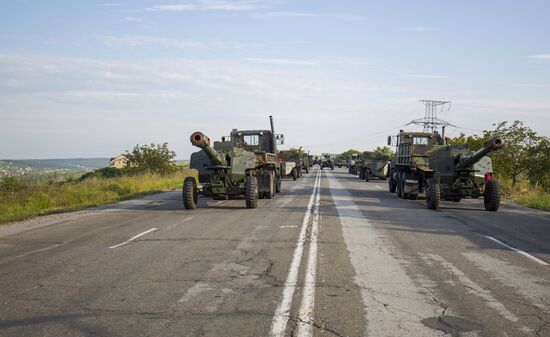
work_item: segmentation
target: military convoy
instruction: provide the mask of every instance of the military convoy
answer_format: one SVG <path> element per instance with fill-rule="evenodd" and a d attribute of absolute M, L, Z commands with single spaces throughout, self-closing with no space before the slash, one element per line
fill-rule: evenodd
<path fill-rule="evenodd" d="M 493 179 L 491 159 L 485 156 L 489 153 L 501 149 L 504 145 L 504 141 L 498 136 L 490 138 L 481 149 L 473 152 L 467 144 L 453 145 L 445 144 L 444 138 L 438 133 L 412 132 L 404 132 L 402 129 L 396 137 L 396 160 L 392 161 L 388 183 L 390 192 L 396 192 L 399 197 L 407 199 L 416 199 L 420 193 L 426 193 L 426 206 L 430 209 L 438 209 L 441 199 L 449 201 L 459 202 L 462 198 L 477 198 L 483 195 L 485 208 L 488 212 L 498 210 L 500 202 L 500 189 L 497 181 Z M 477 173 L 483 171 L 483 180 L 479 179 Z M 393 144 L 391 135 L 388 139 L 388 145 Z"/>
<path fill-rule="evenodd" d="M 282 140 L 284 136 L 274 134 L 273 120 L 270 116 L 271 130 L 252 130 L 244 131 L 233 129 L 229 139 L 223 137 L 221 142 L 215 142 L 212 148 L 210 138 L 200 132 L 194 132 L 190 138 L 191 144 L 198 147 L 202 150 L 191 154 L 190 168 L 196 170 L 194 176 L 185 178 L 183 185 L 183 204 L 186 209 L 193 209 L 197 207 L 199 195 L 211 197 L 216 200 L 224 200 L 234 197 L 244 196 L 246 208 L 256 208 L 259 198 L 272 198 L 281 188 L 281 164 L 277 159 L 277 141 Z"/>
<path fill-rule="evenodd" d="M 467 144 L 451 145 L 447 144 L 444 136 L 436 132 L 407 132 L 400 130 L 398 136 L 388 136 L 388 144 L 396 147 L 395 159 L 390 161 L 389 156 L 377 152 L 367 151 L 350 156 L 347 170 L 368 182 L 372 178 L 387 179 L 389 191 L 405 199 L 415 199 L 424 192 L 427 208 L 435 210 L 439 208 L 441 200 L 458 202 L 465 198 L 478 198 L 483 196 L 486 211 L 497 211 L 500 204 L 500 190 L 498 182 L 493 177 L 491 159 L 485 155 L 503 148 L 504 142 L 501 137 L 495 136 L 487 140 L 482 148 L 472 152 Z M 197 207 L 199 194 L 218 200 L 224 200 L 235 197 L 244 197 L 246 208 L 256 208 L 259 198 L 273 198 L 281 189 L 282 177 L 289 176 L 296 180 L 314 164 L 320 164 L 320 169 L 329 168 L 334 171 L 335 163 L 335 155 L 325 153 L 318 157 L 311 156 L 298 149 L 277 151 L 277 144 L 283 144 L 283 135 L 275 135 L 272 116 L 270 116 L 271 130 L 249 130 L 245 131 L 233 129 L 229 138 L 223 136 L 221 142 L 215 141 L 212 147 L 210 139 L 201 132 L 194 132 L 190 138 L 191 143 L 201 149 L 191 155 L 190 167 L 195 173 L 183 181 L 183 204 L 186 209 L 193 209 Z"/>

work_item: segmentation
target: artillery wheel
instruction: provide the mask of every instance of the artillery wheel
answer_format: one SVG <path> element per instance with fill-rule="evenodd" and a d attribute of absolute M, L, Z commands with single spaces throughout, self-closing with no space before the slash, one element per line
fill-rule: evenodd
<path fill-rule="evenodd" d="M 268 190 L 264 195 L 265 198 L 270 199 L 274 197 L 275 193 L 275 179 L 274 177 L 275 175 L 273 171 L 271 171 L 269 172 L 268 181 Z"/>
<path fill-rule="evenodd" d="M 292 178 L 295 182 L 297 180 L 298 176 L 297 170 L 294 168 L 293 170 L 292 168 L 291 176 L 292 174 Z"/>
<path fill-rule="evenodd" d="M 439 208 L 440 200 L 440 188 L 439 184 L 435 182 L 433 178 L 432 178 L 428 180 L 428 187 L 426 191 L 426 204 L 428 209 L 436 210 Z"/>
<path fill-rule="evenodd" d="M 257 178 L 254 176 L 248 176 L 246 177 L 245 186 L 245 195 L 246 207 L 249 208 L 257 208 L 258 200 L 258 185 Z"/>
<path fill-rule="evenodd" d="M 188 177 L 184 179 L 183 188 L 183 200 L 184 208 L 188 210 L 197 208 L 198 200 L 198 193 L 195 180 L 193 177 Z"/>
<path fill-rule="evenodd" d="M 369 171 L 367 170 L 365 170 L 365 175 L 364 173 L 365 179 L 366 180 L 364 181 L 369 182 L 370 178 Z"/>
<path fill-rule="evenodd" d="M 396 184 L 391 177 L 388 180 L 389 192 L 391 193 L 395 193 L 396 191 L 396 186 L 397 188 Z"/>
<path fill-rule="evenodd" d="M 484 203 L 486 211 L 497 211 L 499 207 L 500 203 L 500 188 L 498 182 L 492 179 L 486 182 L 484 194 Z"/>

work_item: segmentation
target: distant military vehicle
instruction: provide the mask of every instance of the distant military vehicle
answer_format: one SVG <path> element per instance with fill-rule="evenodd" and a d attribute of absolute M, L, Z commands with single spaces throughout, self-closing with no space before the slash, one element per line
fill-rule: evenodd
<path fill-rule="evenodd" d="M 334 155 L 326 153 L 325 153 L 321 155 L 320 164 L 320 168 L 323 169 L 326 167 L 329 167 L 333 171 L 335 166 Z"/>
<path fill-rule="evenodd" d="M 442 136 L 438 133 L 412 132 L 405 132 L 401 130 L 397 137 L 396 152 L 396 160 L 392 161 L 390 171 L 388 183 L 390 192 L 397 192 L 398 197 L 416 199 L 420 193 L 426 192 L 426 204 L 429 209 L 438 209 L 441 198 L 458 202 L 465 197 L 477 198 L 482 195 L 483 190 L 485 209 L 489 211 L 497 211 L 500 201 L 500 194 L 498 183 L 492 179 L 492 172 L 488 171 L 484 173 L 484 182 L 476 178 L 476 173 L 480 168 L 491 169 L 490 158 L 484 156 L 490 152 L 498 150 L 504 145 L 503 140 L 497 136 L 488 140 L 483 148 L 472 153 L 467 144 L 453 145 L 446 145 Z M 388 146 L 392 143 L 392 137 L 388 137 Z"/>
<path fill-rule="evenodd" d="M 291 176 L 295 181 L 302 176 L 303 172 L 309 173 L 310 163 L 309 156 L 300 149 L 279 150 L 278 157 L 281 162 L 282 160 L 282 176 Z"/>
<path fill-rule="evenodd" d="M 361 160 L 358 160 L 356 168 L 359 174 L 359 178 L 368 181 L 373 178 L 382 179 L 384 180 L 388 177 L 390 164 L 390 157 L 382 153 L 371 151 L 366 151 L 361 154 Z"/>
<path fill-rule="evenodd" d="M 283 136 L 274 134 L 273 120 L 270 116 L 271 130 L 254 130 L 242 131 L 235 129 L 231 132 L 230 139 L 222 138 L 222 142 L 214 142 L 213 148 L 210 143 L 210 139 L 201 132 L 195 132 L 190 136 L 191 143 L 202 150 L 191 154 L 190 168 L 196 170 L 196 176 L 185 178 L 183 186 L 183 202 L 186 209 L 196 209 L 199 195 L 209 196 L 217 200 L 223 200 L 233 197 L 244 196 L 247 208 L 256 208 L 258 198 L 271 198 L 280 191 L 281 183 L 281 167 L 275 155 L 278 140 L 282 143 Z"/>
<path fill-rule="evenodd" d="M 351 174 L 357 174 L 356 166 L 357 162 L 357 161 L 361 159 L 359 153 L 352 153 L 350 157 L 348 163 L 348 172 Z"/>

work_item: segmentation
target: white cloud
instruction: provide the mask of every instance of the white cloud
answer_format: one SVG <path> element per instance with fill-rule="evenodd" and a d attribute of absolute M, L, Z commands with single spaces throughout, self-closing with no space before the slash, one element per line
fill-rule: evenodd
<path fill-rule="evenodd" d="M 247 60 L 253 62 L 267 64 L 289 65 L 315 65 L 319 64 L 319 62 L 311 60 L 296 60 L 290 59 L 268 58 L 244 58 Z"/>
<path fill-rule="evenodd" d="M 402 74 L 401 76 L 406 78 L 423 79 L 445 79 L 449 77 L 447 76 L 439 75 L 429 74 Z"/>
<path fill-rule="evenodd" d="M 179 39 L 145 35 L 96 35 L 96 39 L 101 43 L 109 47 L 115 48 L 132 47 L 156 47 L 178 49 L 242 49 L 263 47 L 262 45 L 254 43 L 227 42 L 213 41 L 202 41 Z M 151 28 L 148 26 L 143 26 L 143 28 Z"/>
<path fill-rule="evenodd" d="M 543 60 L 550 60 L 550 54 L 536 54 L 534 55 L 530 55 L 529 57 L 530 59 Z"/>
<path fill-rule="evenodd" d="M 126 21 L 133 22 L 140 22 L 143 21 L 139 18 L 134 17 L 130 16 L 128 16 L 124 18 Z"/>
<path fill-rule="evenodd" d="M 291 18 L 320 18 L 318 17 L 326 18 L 330 18 L 342 21 L 352 22 L 356 21 L 360 21 L 364 19 L 362 16 L 350 14 L 340 13 L 335 13 L 327 14 L 307 12 L 278 11 L 273 11 L 269 12 L 262 12 L 254 13 L 252 17 L 265 19 L 274 18 L 284 17 Z"/>
<path fill-rule="evenodd" d="M 225 11 L 244 11 L 257 10 L 265 6 L 262 1 L 231 1 L 219 0 L 215 1 L 207 0 L 201 0 L 203 1 L 185 2 L 186 3 L 157 5 L 147 8 L 148 11 L 169 12 L 198 11 L 206 11 L 210 10 Z"/>
<path fill-rule="evenodd" d="M 315 13 L 301 12 L 267 12 L 265 13 L 257 14 L 257 16 L 266 17 L 317 17 L 321 15 Z"/>

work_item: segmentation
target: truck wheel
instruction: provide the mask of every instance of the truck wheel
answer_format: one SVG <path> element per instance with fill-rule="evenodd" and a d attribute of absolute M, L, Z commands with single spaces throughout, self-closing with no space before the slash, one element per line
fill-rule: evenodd
<path fill-rule="evenodd" d="M 408 174 L 403 173 L 401 179 L 402 197 L 405 199 L 410 199 L 410 193 L 405 193 L 405 189 L 406 181 L 408 177 Z"/>
<path fill-rule="evenodd" d="M 275 185 L 275 191 L 276 193 L 280 193 L 281 191 L 281 178 L 276 176 L 275 179 L 276 180 Z"/>
<path fill-rule="evenodd" d="M 257 208 L 258 198 L 258 187 L 257 178 L 254 176 L 247 176 L 245 182 L 245 195 L 246 207 L 249 208 Z"/>
<path fill-rule="evenodd" d="M 398 173 L 396 183 L 397 196 L 400 198 L 404 197 L 403 196 L 402 191 L 401 177 Z"/>
<path fill-rule="evenodd" d="M 432 178 L 428 180 L 428 186 L 426 192 L 426 204 L 428 209 L 436 210 L 439 208 L 440 200 L 440 188 L 439 184 L 435 182 L 436 181 Z"/>
<path fill-rule="evenodd" d="M 184 208 L 188 210 L 197 208 L 198 200 L 198 193 L 195 180 L 193 177 L 188 177 L 184 179 L 183 188 L 183 200 Z"/>
<path fill-rule="evenodd" d="M 460 202 L 461 201 L 461 197 L 455 197 L 451 199 L 453 200 L 451 201 L 456 202 Z"/>
<path fill-rule="evenodd" d="M 484 194 L 484 203 L 486 211 L 497 211 L 499 207 L 500 203 L 500 188 L 498 182 L 492 179 L 486 182 Z"/>
<path fill-rule="evenodd" d="M 291 176 L 292 174 L 292 178 L 295 182 L 297 180 L 298 176 L 297 170 L 294 168 L 293 170 L 292 168 Z"/>
<path fill-rule="evenodd" d="M 390 179 L 389 177 L 388 181 L 389 191 L 391 193 L 395 193 L 396 191 L 396 184 L 391 177 Z"/>
<path fill-rule="evenodd" d="M 265 198 L 270 199 L 274 197 L 275 193 L 275 185 L 274 172 L 270 171 L 268 177 L 268 191 L 265 192 Z"/>
<path fill-rule="evenodd" d="M 369 182 L 370 178 L 369 176 L 369 172 L 367 169 L 365 172 L 365 181 L 368 182 Z"/>

